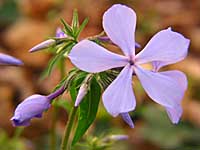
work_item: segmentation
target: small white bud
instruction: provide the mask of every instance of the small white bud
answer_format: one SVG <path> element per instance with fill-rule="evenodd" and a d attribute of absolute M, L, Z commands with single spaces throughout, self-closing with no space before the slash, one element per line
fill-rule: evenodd
<path fill-rule="evenodd" d="M 35 52 L 49 47 L 55 44 L 57 42 L 53 39 L 49 39 L 49 40 L 44 41 L 35 46 L 28 51 L 30 52 Z"/>
<path fill-rule="evenodd" d="M 75 103 L 75 107 L 77 107 L 80 103 L 86 94 L 87 94 L 88 90 L 88 86 L 85 82 L 84 84 L 82 84 L 78 92 L 78 93 Z"/>

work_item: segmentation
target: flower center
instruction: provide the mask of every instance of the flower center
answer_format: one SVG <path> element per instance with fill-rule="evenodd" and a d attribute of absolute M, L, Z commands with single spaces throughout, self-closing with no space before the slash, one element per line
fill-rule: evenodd
<path fill-rule="evenodd" d="M 130 65 L 134 65 L 135 64 L 134 59 L 134 58 L 135 57 L 131 56 L 130 55 L 129 60 Z"/>

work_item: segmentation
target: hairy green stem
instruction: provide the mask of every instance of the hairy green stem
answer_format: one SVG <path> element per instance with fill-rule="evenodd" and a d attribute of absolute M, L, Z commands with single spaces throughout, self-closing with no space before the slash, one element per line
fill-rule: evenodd
<path fill-rule="evenodd" d="M 61 150 L 71 150 L 71 143 L 69 142 L 70 136 L 70 132 L 71 134 L 73 124 L 75 119 L 76 113 L 78 109 L 77 107 L 73 107 L 70 114 L 67 125 L 66 126 L 62 141 L 61 148 Z"/>

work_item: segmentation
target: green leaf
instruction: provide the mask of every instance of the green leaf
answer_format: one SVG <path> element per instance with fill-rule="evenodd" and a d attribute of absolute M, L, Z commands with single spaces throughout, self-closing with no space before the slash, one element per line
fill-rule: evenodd
<path fill-rule="evenodd" d="M 80 34 L 87 24 L 89 20 L 90 19 L 86 18 L 84 20 L 75 34 L 75 39 L 79 39 L 78 38 Z"/>
<path fill-rule="evenodd" d="M 99 101 L 100 101 L 101 89 L 95 78 L 93 78 L 91 82 L 91 86 L 90 89 L 85 97 L 81 103 L 79 107 L 78 125 L 77 126 L 75 133 L 72 143 L 73 146 L 84 134 L 93 122 L 95 120 L 98 109 Z M 73 94 L 75 93 L 70 93 L 72 94 L 72 98 L 76 98 Z"/>
<path fill-rule="evenodd" d="M 74 37 L 73 34 L 72 28 L 71 28 L 69 24 L 66 23 L 64 19 L 61 19 L 61 21 L 64 26 L 64 27 L 66 34 L 72 37 Z"/>
<path fill-rule="evenodd" d="M 77 30 L 79 26 L 79 22 L 77 9 L 76 8 L 73 12 L 72 26 L 73 31 L 76 32 L 76 30 Z"/>
<path fill-rule="evenodd" d="M 70 86 L 70 95 L 72 99 L 73 102 L 75 102 L 76 98 L 78 92 L 77 91 L 76 86 L 73 82 Z"/>
<path fill-rule="evenodd" d="M 19 12 L 19 8 L 17 7 L 18 5 L 17 6 L 17 1 L 13 0 L 9 0 L 3 1 L 1 0 L 0 5 L 0 28 L 6 27 L 7 26 L 11 23 L 17 20 L 20 14 Z"/>

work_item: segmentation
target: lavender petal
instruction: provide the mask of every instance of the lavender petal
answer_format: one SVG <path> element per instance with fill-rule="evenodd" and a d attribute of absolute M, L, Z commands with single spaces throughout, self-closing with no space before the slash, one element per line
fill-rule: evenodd
<path fill-rule="evenodd" d="M 181 72 L 176 70 L 172 70 L 174 71 L 171 71 L 159 72 L 164 75 L 174 79 L 177 83 L 179 85 L 179 89 L 181 89 L 183 93 L 184 92 L 185 92 L 187 88 L 187 79 L 184 73 Z M 166 110 L 169 117 L 172 122 L 172 123 L 177 124 L 179 121 L 183 111 L 181 105 L 181 100 L 183 99 L 181 99 L 177 101 L 178 105 L 172 108 L 165 107 Z"/>
<path fill-rule="evenodd" d="M 166 108 L 168 107 L 165 108 L 167 112 L 168 116 L 173 124 L 177 124 L 179 121 L 182 115 L 183 111 L 182 107 L 180 106 L 182 105 L 177 105 L 176 107 L 172 108 Z"/>
<path fill-rule="evenodd" d="M 128 64 L 121 72 L 118 76 L 107 88 L 104 92 L 102 97 L 103 101 L 103 103 L 106 109 L 111 115 L 115 117 L 120 114 L 122 113 L 131 111 L 135 109 L 136 101 L 135 102 L 135 97 L 133 92 L 132 83 L 132 75 L 133 71 L 132 67 Z"/>
<path fill-rule="evenodd" d="M 113 43 L 114 43 L 120 47 L 126 56 L 134 56 L 135 54 L 135 35 L 136 19 L 136 15 L 134 11 L 130 8 L 124 5 L 119 4 L 115 4 L 117 5 L 114 5 L 105 12 L 103 16 L 103 27 L 106 33 Z"/>
<path fill-rule="evenodd" d="M 68 56 L 71 61 L 75 66 L 81 70 L 88 72 L 95 73 L 104 71 L 110 69 L 118 67 L 122 67 L 126 65 L 128 62 L 128 58 L 124 56 L 123 56 L 110 52 L 104 48 L 91 41 L 87 40 L 83 40 L 74 46 Z"/>
<path fill-rule="evenodd" d="M 133 68 L 142 85 L 149 97 L 155 101 L 165 107 L 169 108 L 173 108 L 177 106 L 182 99 L 185 91 L 181 88 L 179 83 L 176 79 L 166 75 L 163 73 L 154 72 L 142 69 L 141 67 L 137 66 Z"/>
<path fill-rule="evenodd" d="M 141 64 L 145 63 L 152 62 L 154 67 L 156 71 L 161 67 L 166 65 L 175 63 L 182 60 L 187 56 L 188 50 L 189 45 L 190 41 L 184 37 L 184 36 L 179 33 L 172 31 L 171 28 L 167 28 L 169 29 L 163 30 L 154 35 L 153 37 L 148 43 L 145 47 L 140 53 L 136 55 L 135 60 L 137 64 Z"/>

